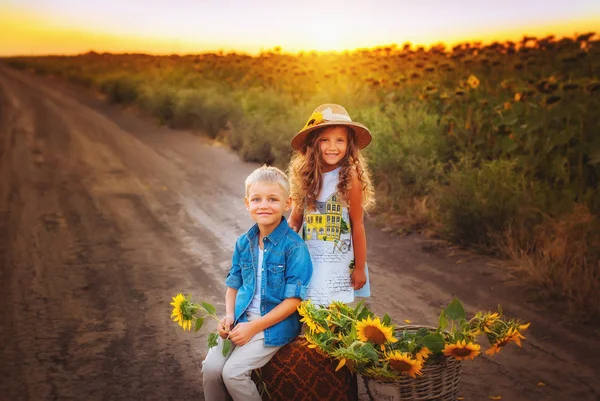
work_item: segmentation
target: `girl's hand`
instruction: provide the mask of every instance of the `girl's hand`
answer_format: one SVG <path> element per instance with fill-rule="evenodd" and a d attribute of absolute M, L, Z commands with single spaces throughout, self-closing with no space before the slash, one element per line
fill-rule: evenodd
<path fill-rule="evenodd" d="M 250 340 L 257 332 L 254 327 L 250 322 L 243 322 L 237 324 L 234 328 L 229 334 L 229 338 L 235 345 L 240 346 L 244 345 L 250 341 Z"/>
<path fill-rule="evenodd" d="M 351 283 L 354 289 L 354 290 L 358 290 L 362 288 L 366 283 L 366 274 L 364 269 L 361 269 L 355 268 L 351 276 Z"/>
<path fill-rule="evenodd" d="M 226 338 L 227 338 L 230 332 L 232 326 L 234 322 L 234 317 L 231 315 L 225 315 L 218 323 L 218 332 L 221 338 L 225 339 Z"/>

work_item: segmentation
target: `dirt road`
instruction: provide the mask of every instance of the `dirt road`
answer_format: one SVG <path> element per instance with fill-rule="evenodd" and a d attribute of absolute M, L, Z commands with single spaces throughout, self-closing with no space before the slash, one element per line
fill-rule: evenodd
<path fill-rule="evenodd" d="M 188 132 L 167 129 L 56 82 L 0 67 L 0 350 L 0 400 L 203 400 L 199 364 L 206 351 L 204 334 L 184 333 L 169 320 L 169 298 L 179 291 L 189 291 L 223 309 L 224 280 L 235 238 L 251 225 L 242 201 L 244 177 L 257 166 L 241 162 L 234 153 Z M 414 323 L 435 324 L 439 310 L 456 294 L 470 311 L 502 305 L 506 313 L 533 322 L 525 347 L 505 349 L 499 355 L 464 364 L 461 394 L 465 400 L 485 400 L 498 395 L 504 400 L 600 400 L 600 341 L 597 333 L 561 321 L 561 317 L 525 302 L 525 291 L 494 266 L 496 261 L 443 247 L 418 236 L 394 237 L 370 223 L 368 227 L 369 259 L 374 295 L 368 302 L 377 313 L 389 312 L 398 323 L 407 318 Z"/>

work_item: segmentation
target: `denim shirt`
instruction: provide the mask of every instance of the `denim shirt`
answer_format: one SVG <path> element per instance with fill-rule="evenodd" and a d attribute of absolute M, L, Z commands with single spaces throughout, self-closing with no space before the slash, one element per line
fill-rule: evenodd
<path fill-rule="evenodd" d="M 312 262 L 306 244 L 298 234 L 289 227 L 286 220 L 283 216 L 281 222 L 272 233 L 263 239 L 264 245 L 264 256 L 262 266 L 258 266 L 258 252 L 259 230 L 257 223 L 248 232 L 237 239 L 232 260 L 232 265 L 225 283 L 229 287 L 237 290 L 235 305 L 235 324 L 242 322 L 247 322 L 246 311 L 250 304 L 254 295 L 256 283 L 257 269 L 261 268 L 262 276 L 260 292 L 261 302 L 260 308 L 261 316 L 265 315 L 287 298 L 295 298 L 306 299 L 307 287 L 312 275 Z M 300 333 L 301 326 L 299 313 L 295 312 L 280 322 L 264 330 L 264 341 L 266 346 L 280 346 L 289 343 Z"/>

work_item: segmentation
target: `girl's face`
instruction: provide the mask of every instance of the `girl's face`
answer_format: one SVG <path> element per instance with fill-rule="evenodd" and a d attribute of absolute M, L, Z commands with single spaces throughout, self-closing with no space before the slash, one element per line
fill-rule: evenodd
<path fill-rule="evenodd" d="M 338 166 L 345 156 L 348 148 L 348 129 L 342 126 L 335 126 L 322 131 L 317 139 L 319 146 L 323 170 L 325 172 L 334 170 Z"/>

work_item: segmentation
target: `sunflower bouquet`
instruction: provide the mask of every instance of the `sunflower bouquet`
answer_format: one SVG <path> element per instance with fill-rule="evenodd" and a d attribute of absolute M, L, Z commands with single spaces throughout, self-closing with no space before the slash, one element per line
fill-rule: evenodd
<path fill-rule="evenodd" d="M 408 326 L 398 327 L 392 324 L 391 318 L 386 314 L 381 318 L 375 315 L 361 302 L 355 308 L 337 301 L 327 307 L 314 305 L 309 301 L 304 301 L 298 309 L 302 321 L 307 327 L 305 335 L 306 345 L 324 355 L 338 360 L 336 371 L 346 366 L 351 371 L 382 382 L 396 382 L 402 380 L 407 376 L 414 378 L 423 374 L 422 370 L 428 365 L 439 363 L 450 358 L 456 361 L 471 360 L 481 354 L 481 341 L 485 338 L 489 344 L 486 354 L 493 355 L 499 352 L 507 343 L 513 342 L 521 347 L 521 340 L 526 338 L 521 333 L 530 326 L 513 319 L 503 320 L 500 306 L 496 312 L 478 312 L 468 320 L 460 300 L 455 298 L 440 314 L 437 328 Z"/>
<path fill-rule="evenodd" d="M 185 297 L 181 292 L 175 296 L 170 304 L 173 308 L 171 318 L 185 331 L 191 331 L 193 325 L 195 333 L 202 328 L 206 318 L 211 318 L 218 322 L 220 321 L 216 314 L 216 308 L 211 304 L 206 302 L 196 303 L 192 302 L 190 293 Z M 211 348 L 217 345 L 217 341 L 219 336 L 218 332 L 211 332 L 208 337 L 208 347 Z M 232 341 L 228 338 L 223 340 L 223 355 L 227 356 L 232 347 Z"/>

